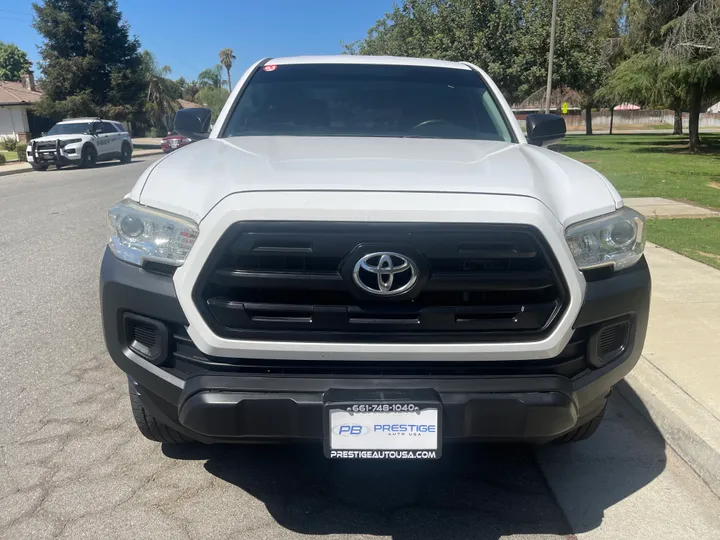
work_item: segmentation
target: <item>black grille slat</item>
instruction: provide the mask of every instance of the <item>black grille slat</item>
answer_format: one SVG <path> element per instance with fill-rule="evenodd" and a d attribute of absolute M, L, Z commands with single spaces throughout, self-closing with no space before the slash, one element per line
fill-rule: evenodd
<path fill-rule="evenodd" d="M 214 272 L 210 278 L 215 283 L 238 287 L 296 288 L 306 289 L 311 288 L 318 288 L 332 290 L 345 290 L 346 287 L 340 275 L 328 273 L 321 274 L 302 272 L 268 272 L 226 268 L 221 268 Z"/>
<path fill-rule="evenodd" d="M 538 231 L 530 226 L 472 224 L 325 223 L 246 222 L 233 225 L 219 241 L 197 281 L 192 297 L 215 333 L 237 339 L 414 342 L 512 340 L 536 339 L 551 328 L 566 306 L 567 289 L 551 251 Z M 365 253 L 374 251 L 395 251 L 418 258 L 428 273 L 412 298 L 390 300 L 361 293 L 348 274 L 355 262 L 347 257 L 360 245 Z"/>
<path fill-rule="evenodd" d="M 425 290 L 437 290 L 452 291 L 456 290 L 479 291 L 493 291 L 497 290 L 504 291 L 541 289 L 553 287 L 554 283 L 552 276 L 549 271 L 543 270 L 535 272 L 493 273 L 486 274 L 482 273 L 476 274 L 459 272 L 455 273 L 434 273 L 425 286 Z"/>
<path fill-rule="evenodd" d="M 141 323 L 135 323 L 132 328 L 132 337 L 138 342 L 151 349 L 155 345 L 157 337 L 155 328 Z"/>

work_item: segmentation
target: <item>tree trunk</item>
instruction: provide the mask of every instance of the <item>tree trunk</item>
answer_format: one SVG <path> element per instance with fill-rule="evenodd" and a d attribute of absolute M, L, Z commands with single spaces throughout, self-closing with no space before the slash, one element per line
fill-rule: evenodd
<path fill-rule="evenodd" d="M 592 126 L 592 108 L 589 104 L 586 108 L 585 113 L 586 131 L 586 135 L 593 135 Z"/>
<path fill-rule="evenodd" d="M 702 90 L 699 84 L 694 83 L 690 85 L 689 92 L 689 102 L 690 107 L 689 114 L 689 147 L 691 153 L 698 153 L 700 148 L 699 127 L 699 119 L 701 111 L 702 94 Z"/>
<path fill-rule="evenodd" d="M 682 113 L 682 109 L 676 108 L 674 112 L 674 120 L 673 135 L 683 135 Z"/>
<path fill-rule="evenodd" d="M 230 69 L 228 68 L 227 67 L 228 85 L 229 92 L 232 92 L 233 88 L 232 89 L 231 76 Z"/>
<path fill-rule="evenodd" d="M 610 118 L 610 122 L 609 135 L 611 135 L 613 134 L 614 114 L 614 105 L 611 105 L 610 110 L 610 114 L 611 114 Z"/>

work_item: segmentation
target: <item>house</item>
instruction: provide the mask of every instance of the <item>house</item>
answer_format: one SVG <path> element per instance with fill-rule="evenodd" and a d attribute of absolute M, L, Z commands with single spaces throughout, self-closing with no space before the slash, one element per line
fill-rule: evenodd
<path fill-rule="evenodd" d="M 197 108 L 201 108 L 204 106 L 193 102 L 182 99 L 178 99 L 176 100 L 179 106 L 179 109 Z"/>
<path fill-rule="evenodd" d="M 717 103 L 708 108 L 707 113 L 720 113 L 720 102 Z"/>
<path fill-rule="evenodd" d="M 621 104 L 614 107 L 614 111 L 634 111 L 641 110 L 641 107 L 635 104 L 625 102 Z"/>
<path fill-rule="evenodd" d="M 28 109 L 41 98 L 42 92 L 36 88 L 33 73 L 29 71 L 21 75 L 21 82 L 0 81 L 0 138 L 13 138 L 20 141 L 28 141 L 34 136 L 40 133 L 35 134 L 36 118 Z"/>

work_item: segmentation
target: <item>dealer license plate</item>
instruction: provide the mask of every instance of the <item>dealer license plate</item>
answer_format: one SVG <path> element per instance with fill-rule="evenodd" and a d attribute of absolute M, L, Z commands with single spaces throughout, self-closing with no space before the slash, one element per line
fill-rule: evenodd
<path fill-rule="evenodd" d="M 368 402 L 364 403 L 326 403 L 327 414 L 325 451 L 328 458 L 363 459 L 438 459 L 441 453 L 441 414 L 439 406 L 430 406 L 426 403 L 398 402 Z"/>

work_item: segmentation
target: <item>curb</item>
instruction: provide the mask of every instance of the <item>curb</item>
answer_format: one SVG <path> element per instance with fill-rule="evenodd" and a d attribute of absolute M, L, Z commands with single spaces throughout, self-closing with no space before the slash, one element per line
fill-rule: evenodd
<path fill-rule="evenodd" d="M 26 173 L 32 171 L 32 169 L 29 165 L 26 167 L 18 168 L 14 168 L 10 170 L 3 170 L 0 167 L 0 177 L 16 174 Z M 151 156 L 161 154 L 164 152 L 160 149 L 153 149 L 151 150 L 140 150 L 136 152 L 133 152 L 133 157 L 136 158 Z"/>
<path fill-rule="evenodd" d="M 624 378 L 629 386 L 618 385 L 617 389 L 634 408 L 653 423 L 667 443 L 682 457 L 707 484 L 716 495 L 720 496 L 720 421 L 706 408 L 683 390 L 645 357 L 641 357 L 635 368 Z"/>

